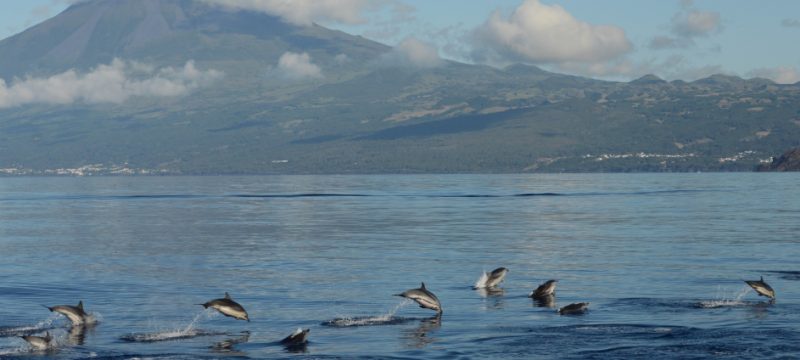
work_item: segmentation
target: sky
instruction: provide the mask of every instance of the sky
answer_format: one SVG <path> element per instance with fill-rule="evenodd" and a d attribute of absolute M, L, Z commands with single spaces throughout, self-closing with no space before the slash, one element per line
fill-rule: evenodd
<path fill-rule="evenodd" d="M 552 71 L 605 79 L 626 81 L 651 73 L 666 79 L 694 80 L 717 73 L 746 77 L 765 77 L 780 83 L 800 82 L 800 46 L 796 46 L 800 33 L 800 1 L 786 0 L 494 0 L 294 0 L 287 7 L 284 0 L 202 0 L 230 7 L 261 11 L 282 17 L 286 21 L 301 24 L 317 23 L 398 47 L 430 64 L 443 59 L 501 67 L 514 63 L 528 63 Z M 75 0 L 0 1 L 0 38 L 8 37 L 60 12 Z"/>

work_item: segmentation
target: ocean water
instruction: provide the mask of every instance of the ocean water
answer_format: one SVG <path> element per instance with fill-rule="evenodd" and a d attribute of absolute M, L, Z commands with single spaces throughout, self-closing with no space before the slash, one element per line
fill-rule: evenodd
<path fill-rule="evenodd" d="M 180 177 L 0 178 L 0 358 L 38 359 L 355 358 L 478 359 L 503 358 L 800 358 L 800 190 L 798 174 L 725 173 L 721 174 L 626 174 Z M 440 298 L 445 312 L 441 316 L 394 295 L 423 283 Z M 227 293 L 248 310 L 251 322 L 238 321 L 197 305 Z M 43 307 L 81 302 L 97 321 L 91 327 L 71 328 L 67 320 Z M 472 286 L 482 273 L 501 266 L 511 270 L 498 291 L 473 290 Z M 550 304 L 538 303 L 526 296 L 548 278 L 559 280 L 555 298 Z M 50 332 L 56 339 L 52 350 L 33 352 L 19 335 Z M 762 277 L 777 291 L 774 304 L 749 289 L 743 281 Z M 298 328 L 311 329 L 306 346 L 286 347 L 278 342 Z M 587 313 L 561 317 L 555 309 L 574 302 L 590 302 Z"/>

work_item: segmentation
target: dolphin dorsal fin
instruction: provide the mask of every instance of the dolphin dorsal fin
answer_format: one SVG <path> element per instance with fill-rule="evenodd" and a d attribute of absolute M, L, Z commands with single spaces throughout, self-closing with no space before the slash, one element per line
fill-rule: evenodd
<path fill-rule="evenodd" d="M 225 292 L 225 299 L 231 300 L 232 299 L 228 292 Z"/>
<path fill-rule="evenodd" d="M 80 301 L 79 302 L 76 307 L 80 309 L 80 310 L 84 310 L 82 300 Z"/>
<path fill-rule="evenodd" d="M 426 289 L 424 282 L 421 282 L 421 289 Z"/>
<path fill-rule="evenodd" d="M 47 339 L 45 340 L 50 341 L 52 339 L 50 334 L 48 330 L 45 334 L 44 339 Z"/>
<path fill-rule="evenodd" d="M 763 278 L 763 274 L 761 277 L 760 275 L 760 281 L 763 282 L 764 282 Z"/>

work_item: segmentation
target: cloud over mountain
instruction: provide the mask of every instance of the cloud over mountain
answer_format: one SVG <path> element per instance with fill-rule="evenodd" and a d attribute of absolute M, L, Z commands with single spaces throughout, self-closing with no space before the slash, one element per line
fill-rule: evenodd
<path fill-rule="evenodd" d="M 680 36 L 687 37 L 706 36 L 720 29 L 720 14 L 717 12 L 693 10 L 678 13 L 674 19 L 673 17 L 673 32 Z"/>
<path fill-rule="evenodd" d="M 115 59 L 109 64 L 99 66 L 84 74 L 71 70 L 45 78 L 33 78 L 15 79 L 9 83 L 0 78 L 0 109 L 31 104 L 109 103 L 120 104 L 132 97 L 170 97 L 184 95 L 198 88 L 208 85 L 222 76 L 221 72 L 212 69 L 203 71 L 196 68 L 193 61 L 189 61 L 181 68 L 166 67 L 159 69 L 144 64 Z"/>
<path fill-rule="evenodd" d="M 610 25 L 594 25 L 578 19 L 560 6 L 543 4 L 538 0 L 525 0 L 508 18 L 496 10 L 485 23 L 476 30 L 475 35 L 477 41 L 475 55 L 478 61 L 490 61 L 494 58 L 511 62 L 520 61 L 544 64 L 549 63 L 597 63 L 616 59 L 627 53 L 633 48 L 622 28 Z"/>
<path fill-rule="evenodd" d="M 279 0 L 202 0 L 206 2 L 230 8 L 263 12 L 271 15 L 278 16 L 291 23 L 301 25 L 309 25 L 315 22 L 328 21 L 349 24 L 357 24 L 367 22 L 363 12 L 377 9 L 385 5 L 389 1 L 347 0 L 295 0 L 291 1 Z"/>
<path fill-rule="evenodd" d="M 277 69 L 282 76 L 295 80 L 313 78 L 321 78 L 322 76 L 321 68 L 313 63 L 311 57 L 308 53 L 300 53 L 286 52 L 280 57 Z"/>
<path fill-rule="evenodd" d="M 421 41 L 415 38 L 409 37 L 404 40 L 394 47 L 393 50 L 385 55 L 384 59 L 387 64 L 395 66 L 408 66 L 422 68 L 432 68 L 443 64 L 443 61 L 439 54 L 438 49 L 433 45 L 429 43 Z"/>
<path fill-rule="evenodd" d="M 671 35 L 659 35 L 653 38 L 648 44 L 649 48 L 657 50 L 663 49 L 686 48 L 694 45 L 694 39 L 700 37 L 705 37 L 721 31 L 722 27 L 721 16 L 719 12 L 711 11 L 705 11 L 694 8 L 694 2 L 690 0 L 682 1 L 680 10 L 672 17 L 670 27 Z"/>
<path fill-rule="evenodd" d="M 760 68 L 748 72 L 748 76 L 766 78 L 780 84 L 793 84 L 800 81 L 800 73 L 795 67 L 789 66 L 780 66 L 782 67 Z"/>

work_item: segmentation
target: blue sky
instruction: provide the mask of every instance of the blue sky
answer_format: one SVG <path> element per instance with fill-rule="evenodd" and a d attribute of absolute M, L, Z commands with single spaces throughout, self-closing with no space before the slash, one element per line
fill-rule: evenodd
<path fill-rule="evenodd" d="M 796 44 L 800 34 L 800 1 L 792 0 L 609 0 L 605 1 L 589 0 L 388 0 L 380 1 L 358 0 L 296 0 L 302 15 L 279 13 L 294 22 L 308 20 L 393 45 L 413 40 L 427 46 L 441 57 L 466 62 L 503 66 L 517 61 L 534 64 L 553 71 L 610 79 L 628 80 L 651 72 L 665 78 L 692 80 L 715 73 L 724 73 L 748 77 L 767 77 L 783 83 L 800 81 L 800 48 Z M 69 0 L 0 1 L 0 38 L 4 38 L 58 13 L 68 5 Z M 244 8 L 258 2 L 239 0 L 207 0 Z M 271 12 L 273 0 L 264 0 L 260 10 Z M 315 13 L 306 8 L 317 8 Z"/>

